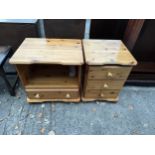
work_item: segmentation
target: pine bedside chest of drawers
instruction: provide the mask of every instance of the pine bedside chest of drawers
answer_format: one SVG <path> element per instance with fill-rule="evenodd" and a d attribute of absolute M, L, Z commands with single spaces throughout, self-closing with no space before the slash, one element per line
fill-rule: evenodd
<path fill-rule="evenodd" d="M 30 38 L 26 38 L 10 60 L 10 63 L 16 65 L 17 71 L 27 94 L 27 101 L 30 102 L 58 101 L 76 102 L 80 101 L 81 74 L 81 67 L 83 64 L 83 56 L 82 49 L 81 40 L 71 39 L 52 39 Z"/>
<path fill-rule="evenodd" d="M 85 75 L 82 100 L 84 101 L 101 100 L 111 101 L 116 102 L 118 99 L 119 93 L 125 82 L 133 66 L 137 64 L 136 60 L 134 58 L 130 53 L 121 40 L 102 40 L 84 39 L 83 41 L 83 45 L 86 64 L 85 73 Z"/>

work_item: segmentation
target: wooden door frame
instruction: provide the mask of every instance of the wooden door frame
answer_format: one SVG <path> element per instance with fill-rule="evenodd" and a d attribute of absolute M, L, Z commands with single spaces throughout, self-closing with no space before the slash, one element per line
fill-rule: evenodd
<path fill-rule="evenodd" d="M 130 50 L 132 50 L 134 47 L 138 38 L 142 28 L 145 21 L 145 19 L 133 19 L 129 20 L 129 21 L 126 28 L 123 39 L 124 42 L 129 49 Z"/>
<path fill-rule="evenodd" d="M 130 51 L 132 52 L 133 49 L 138 39 L 143 26 L 145 22 L 145 19 L 130 19 L 128 23 L 124 34 L 123 41 Z M 126 84 L 127 85 L 150 86 L 154 86 L 155 84 L 155 74 L 151 73 L 150 75 L 150 73 L 146 73 L 143 71 L 141 72 L 132 72 L 127 81 Z"/>

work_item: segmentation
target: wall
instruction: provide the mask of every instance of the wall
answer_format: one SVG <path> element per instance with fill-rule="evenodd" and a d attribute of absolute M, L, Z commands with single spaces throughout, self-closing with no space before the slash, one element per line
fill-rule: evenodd
<path fill-rule="evenodd" d="M 31 24 L 33 23 L 0 23 L 0 45 L 10 45 L 12 46 L 14 51 L 15 51 L 26 37 L 38 37 L 37 27 L 37 23 Z"/>
<path fill-rule="evenodd" d="M 126 30 L 126 24 L 127 26 L 128 20 L 126 19 L 121 19 L 123 20 L 117 19 L 94 19 L 96 20 L 92 20 L 91 25 L 90 38 L 99 39 L 122 39 L 124 34 L 125 28 Z"/>
<path fill-rule="evenodd" d="M 45 19 L 44 21 L 46 37 L 49 38 L 70 38 L 74 39 L 74 38 L 78 39 L 82 39 L 84 37 L 85 25 L 85 20 L 81 19 L 56 19 L 48 20 L 50 19 Z"/>
<path fill-rule="evenodd" d="M 155 62 L 155 20 L 145 20 L 144 24 L 142 28 L 139 36 L 133 49 L 133 52 L 134 56 L 138 59 L 136 60 L 143 61 L 150 61 Z"/>

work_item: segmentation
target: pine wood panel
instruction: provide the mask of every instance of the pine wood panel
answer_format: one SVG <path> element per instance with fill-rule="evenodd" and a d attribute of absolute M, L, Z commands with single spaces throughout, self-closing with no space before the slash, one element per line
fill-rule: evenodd
<path fill-rule="evenodd" d="M 13 56 L 10 60 L 10 63 L 13 64 L 52 64 L 71 65 L 82 65 L 83 63 L 83 55 L 82 51 L 81 40 L 75 39 L 52 39 L 34 38 L 26 38 L 19 48 L 17 50 Z"/>
<path fill-rule="evenodd" d="M 128 76 L 132 68 L 133 67 L 128 67 L 112 66 L 90 66 L 89 68 L 88 75 L 88 79 L 126 79 Z"/>
<path fill-rule="evenodd" d="M 28 85 L 28 81 L 29 77 L 27 76 L 29 76 L 28 72 L 29 74 L 28 66 L 26 65 L 16 65 L 16 68 L 20 79 L 24 87 L 27 83 Z"/>
<path fill-rule="evenodd" d="M 54 99 L 31 99 L 27 97 L 27 102 L 30 103 L 35 103 L 48 102 L 53 102 L 51 103 L 59 101 L 60 103 L 60 101 L 63 102 L 80 102 L 81 97 L 80 99 L 80 97 L 72 99 L 60 99 L 62 98 Z"/>
<path fill-rule="evenodd" d="M 87 90 L 85 93 L 85 97 L 88 98 L 105 99 L 103 98 L 117 98 L 119 94 L 119 90 L 96 90 L 90 89 L 92 90 Z"/>
<path fill-rule="evenodd" d="M 77 89 L 69 89 L 71 90 L 65 89 L 67 90 L 63 89 L 62 90 L 56 89 L 58 90 L 52 89 L 26 89 L 27 95 L 29 99 L 48 99 L 46 100 L 51 99 L 75 99 L 79 97 L 79 93 Z"/>
<path fill-rule="evenodd" d="M 110 89 L 119 89 L 119 90 L 123 87 L 125 80 L 88 80 L 87 83 L 86 90 L 91 89 L 101 89 L 105 90 Z"/>
<path fill-rule="evenodd" d="M 48 88 L 54 88 L 52 89 L 58 88 L 62 89 L 69 88 L 73 88 L 77 89 L 79 88 L 78 75 L 78 68 L 76 68 L 76 74 L 74 77 L 70 77 L 69 74 L 69 66 L 51 65 L 28 65 L 29 71 L 28 81 L 25 87 L 30 89 L 31 88 L 41 88 L 39 89 Z"/>
<path fill-rule="evenodd" d="M 84 96 L 82 96 L 82 101 L 86 102 L 99 100 L 100 102 L 100 100 L 103 101 L 107 101 L 111 103 L 114 102 L 112 103 L 116 103 L 118 101 L 119 97 L 118 95 L 116 98 L 110 98 L 112 97 L 108 98 L 103 97 L 105 98 L 95 98 L 97 97 L 93 98 L 89 98 Z"/>
<path fill-rule="evenodd" d="M 83 42 L 84 51 L 86 63 L 89 65 L 106 65 L 110 64 L 119 65 L 127 65 L 132 66 L 137 64 L 137 62 L 133 56 L 131 55 L 129 51 L 126 47 L 121 40 L 98 40 L 88 39 L 84 39 Z"/>
<path fill-rule="evenodd" d="M 43 76 L 37 77 L 35 75 L 34 79 L 32 76 L 29 80 L 27 85 L 24 86 L 27 88 L 41 88 L 39 89 L 48 88 L 54 88 L 52 89 L 58 88 L 62 89 L 67 88 L 79 88 L 78 78 L 77 80 L 77 78 L 73 78 L 63 77 L 64 76 L 60 77 L 56 77 L 52 78 L 51 76 L 51 78 L 47 77 L 47 78 Z"/>

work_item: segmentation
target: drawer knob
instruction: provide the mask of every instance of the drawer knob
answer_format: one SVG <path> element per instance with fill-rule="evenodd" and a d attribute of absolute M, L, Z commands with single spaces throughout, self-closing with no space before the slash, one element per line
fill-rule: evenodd
<path fill-rule="evenodd" d="M 113 74 L 110 72 L 108 72 L 108 77 L 113 77 Z"/>
<path fill-rule="evenodd" d="M 104 84 L 104 88 L 108 88 L 108 85 L 106 84 Z"/>
<path fill-rule="evenodd" d="M 99 95 L 102 97 L 104 97 L 104 94 L 102 93 Z"/>
<path fill-rule="evenodd" d="M 70 94 L 68 92 L 66 95 L 66 98 L 70 98 Z"/>
<path fill-rule="evenodd" d="M 39 99 L 40 98 L 40 94 L 37 93 L 35 96 L 35 98 Z"/>

